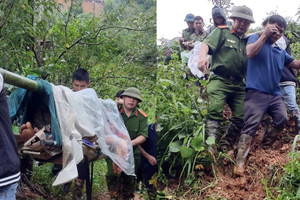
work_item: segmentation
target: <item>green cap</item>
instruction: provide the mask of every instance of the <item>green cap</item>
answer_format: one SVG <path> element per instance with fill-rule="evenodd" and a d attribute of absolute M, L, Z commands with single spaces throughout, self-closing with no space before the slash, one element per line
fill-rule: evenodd
<path fill-rule="evenodd" d="M 126 96 L 132 97 L 138 99 L 141 103 L 142 101 L 142 99 L 140 95 L 140 92 L 137 88 L 133 87 L 129 87 L 131 88 L 127 88 L 121 96 L 121 97 Z"/>
<path fill-rule="evenodd" d="M 250 21 L 252 23 L 256 22 L 255 21 L 253 17 L 253 13 L 251 9 L 246 6 L 238 6 L 234 8 L 231 16 L 229 17 L 232 18 L 240 18 Z"/>

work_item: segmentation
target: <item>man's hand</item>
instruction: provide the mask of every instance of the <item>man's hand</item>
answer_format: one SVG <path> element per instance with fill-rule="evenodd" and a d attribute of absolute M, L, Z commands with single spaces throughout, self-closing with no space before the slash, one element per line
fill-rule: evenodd
<path fill-rule="evenodd" d="M 157 163 L 157 162 L 156 158 L 152 156 L 149 154 L 149 156 L 147 156 L 147 159 L 152 166 L 156 165 Z"/>
<path fill-rule="evenodd" d="M 209 67 L 209 62 L 207 58 L 201 59 L 200 57 L 198 64 L 198 69 L 202 72 L 204 73 Z"/>
<path fill-rule="evenodd" d="M 115 100 L 116 104 L 119 105 L 123 105 L 123 99 L 118 99 L 120 100 Z"/>
<path fill-rule="evenodd" d="M 265 28 L 263 33 L 268 37 L 272 36 L 274 34 L 278 34 L 279 32 L 275 25 L 269 24 L 267 24 Z"/>

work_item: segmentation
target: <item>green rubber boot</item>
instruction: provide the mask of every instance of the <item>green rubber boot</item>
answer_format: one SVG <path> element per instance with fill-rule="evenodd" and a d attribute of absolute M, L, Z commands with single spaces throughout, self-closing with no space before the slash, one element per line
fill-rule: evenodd
<path fill-rule="evenodd" d="M 240 137 L 237 147 L 238 149 L 238 151 L 235 162 L 237 162 L 236 163 L 234 167 L 234 175 L 237 176 L 243 176 L 244 174 L 244 170 L 246 159 L 248 155 L 251 145 L 252 140 L 252 136 L 246 134 L 242 134 Z"/>

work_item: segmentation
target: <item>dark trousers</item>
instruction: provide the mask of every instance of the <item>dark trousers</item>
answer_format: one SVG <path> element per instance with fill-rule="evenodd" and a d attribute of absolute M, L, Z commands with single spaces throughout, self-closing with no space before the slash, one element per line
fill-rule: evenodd
<path fill-rule="evenodd" d="M 246 93 L 244 104 L 244 126 L 242 130 L 241 134 L 247 134 L 251 136 L 254 136 L 257 129 L 263 118 L 264 114 L 269 114 L 272 118 L 272 126 L 277 129 L 283 129 L 288 120 L 285 105 L 282 96 L 278 95 L 274 95 L 265 93 L 252 89 L 248 89 Z"/>

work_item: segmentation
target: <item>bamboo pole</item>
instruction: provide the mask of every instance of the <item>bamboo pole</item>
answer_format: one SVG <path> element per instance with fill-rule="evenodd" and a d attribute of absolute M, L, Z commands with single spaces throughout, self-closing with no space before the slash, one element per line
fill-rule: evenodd
<path fill-rule="evenodd" d="M 19 87 L 33 91 L 37 91 L 38 89 L 38 83 L 35 81 L 17 74 L 14 73 L 1 68 L 0 67 L 0 72 L 2 75 L 5 83 L 15 86 Z"/>

